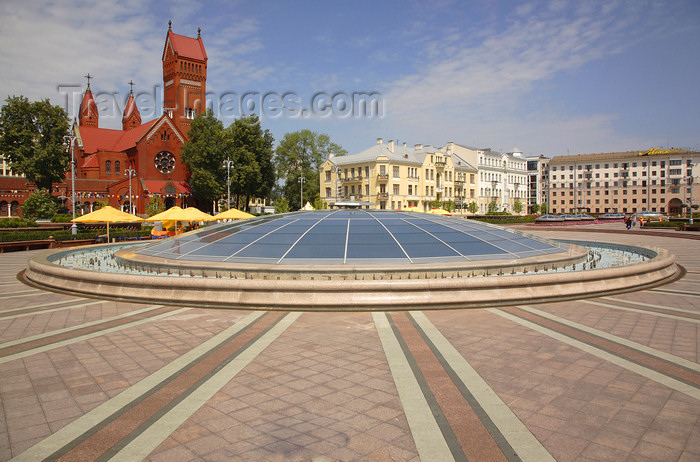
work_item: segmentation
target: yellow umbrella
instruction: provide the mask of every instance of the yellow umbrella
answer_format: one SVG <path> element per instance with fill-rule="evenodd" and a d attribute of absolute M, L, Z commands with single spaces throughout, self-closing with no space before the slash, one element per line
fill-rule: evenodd
<path fill-rule="evenodd" d="M 427 213 L 439 215 L 443 215 L 452 216 L 452 213 L 445 210 L 441 208 L 434 208 L 436 209 L 432 209 Z"/>
<path fill-rule="evenodd" d="M 213 221 L 213 217 L 210 215 L 194 207 L 190 207 L 183 209 L 177 205 L 167 210 L 158 214 L 152 216 L 145 219 L 145 221 L 150 222 L 162 221 L 164 230 L 176 225 L 178 222 L 188 222 Z"/>
<path fill-rule="evenodd" d="M 214 220 L 232 219 L 235 220 L 240 219 L 244 219 L 254 217 L 254 215 L 248 213 L 234 208 L 223 212 L 218 214 L 213 217 Z"/>
<path fill-rule="evenodd" d="M 408 206 L 410 207 L 405 207 L 401 210 L 405 211 L 416 212 L 420 213 L 424 213 L 424 211 L 418 207 L 416 206 Z"/>
<path fill-rule="evenodd" d="M 137 216 L 121 211 L 110 206 L 106 206 L 102 208 L 90 213 L 81 216 L 70 221 L 77 223 L 101 223 L 103 222 L 107 224 L 107 238 L 109 241 L 109 224 L 117 222 L 140 222 L 144 220 Z"/>
<path fill-rule="evenodd" d="M 177 205 L 167 210 L 158 214 L 152 216 L 145 219 L 146 222 L 165 221 L 212 221 L 214 217 L 194 207 L 190 207 L 183 209 Z"/>

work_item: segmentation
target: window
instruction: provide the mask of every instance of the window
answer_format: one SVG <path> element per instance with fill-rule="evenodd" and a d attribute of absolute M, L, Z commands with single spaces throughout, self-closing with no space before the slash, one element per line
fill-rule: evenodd
<path fill-rule="evenodd" d="M 399 186 L 398 184 L 394 184 L 393 187 L 393 194 L 395 195 L 399 195 Z"/>
<path fill-rule="evenodd" d="M 115 173 L 116 175 L 120 175 L 120 161 L 115 161 Z"/>
<path fill-rule="evenodd" d="M 108 159 L 105 163 L 105 174 L 111 174 L 111 161 L 109 160 Z"/>
<path fill-rule="evenodd" d="M 396 178 L 400 178 L 400 175 L 399 177 L 400 171 L 399 166 L 393 166 L 393 177 Z"/>

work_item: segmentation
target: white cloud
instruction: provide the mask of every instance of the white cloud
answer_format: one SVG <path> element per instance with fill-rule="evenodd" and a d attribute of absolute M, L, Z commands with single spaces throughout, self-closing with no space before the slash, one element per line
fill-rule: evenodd
<path fill-rule="evenodd" d="M 580 141 L 591 146 L 591 133 L 609 143 L 614 137 L 612 126 L 617 117 L 609 114 L 564 114 L 552 112 L 543 118 L 537 118 L 540 108 L 521 107 L 523 99 L 542 84 L 546 84 L 559 74 L 577 69 L 603 57 L 620 52 L 633 40 L 645 32 L 634 28 L 640 26 L 640 9 L 623 5 L 613 13 L 601 14 L 601 8 L 581 8 L 563 12 L 564 2 L 549 2 L 549 8 L 539 9 L 524 4 L 500 31 L 491 31 L 478 43 L 469 43 L 466 34 L 461 40 L 464 45 L 456 51 L 439 41 L 426 44 L 428 62 L 413 74 L 387 83 L 388 92 L 384 92 L 390 121 L 397 129 L 411 133 L 445 134 L 449 139 L 460 143 L 459 137 L 465 135 L 470 139 L 478 136 L 486 146 L 510 138 L 520 138 L 519 144 L 531 143 L 532 147 L 545 150 L 561 149 L 561 144 L 553 140 L 570 136 L 572 144 Z M 453 37 L 447 45 L 460 41 Z"/>

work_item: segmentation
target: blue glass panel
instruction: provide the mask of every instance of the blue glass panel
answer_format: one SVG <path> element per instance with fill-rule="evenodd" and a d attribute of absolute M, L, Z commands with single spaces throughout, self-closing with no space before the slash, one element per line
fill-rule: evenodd
<path fill-rule="evenodd" d="M 219 244 L 217 243 L 203 248 L 196 252 L 199 255 L 220 255 L 224 258 L 228 257 L 232 255 L 246 246 L 243 244 Z"/>
<path fill-rule="evenodd" d="M 326 259 L 343 259 L 345 250 L 344 245 L 306 245 L 298 244 L 291 249 L 289 253 L 285 257 L 285 261 L 289 259 L 296 259 L 300 258 L 307 259 L 317 259 L 321 260 Z"/>
<path fill-rule="evenodd" d="M 407 254 L 412 258 L 434 257 L 457 256 L 458 254 L 448 247 L 440 243 L 434 243 L 430 244 L 410 244 L 402 245 Z"/>
<path fill-rule="evenodd" d="M 359 258 L 366 259 L 370 258 L 374 259 L 391 258 L 405 258 L 405 255 L 401 249 L 396 245 L 385 245 L 366 244 L 362 245 L 348 245 L 347 258 Z"/>
<path fill-rule="evenodd" d="M 348 244 L 351 245 L 376 244 L 393 245 L 397 245 L 393 237 L 385 232 L 380 233 L 382 234 L 373 234 L 355 233 L 351 233 L 348 238 Z"/>
<path fill-rule="evenodd" d="M 336 244 L 344 246 L 346 239 L 346 233 L 307 233 L 299 242 L 297 245 L 303 244 L 306 245 L 317 245 L 321 244 L 328 245 L 334 245 Z"/>
<path fill-rule="evenodd" d="M 282 257 L 289 248 L 289 245 L 270 244 L 266 245 L 253 245 L 239 252 L 235 257 L 248 257 L 265 258 L 278 259 Z"/>
<path fill-rule="evenodd" d="M 503 251 L 487 243 L 483 242 L 475 242 L 473 243 L 455 243 L 451 244 L 453 248 L 462 254 L 468 256 L 473 255 L 477 255 L 494 254 L 503 253 Z"/>
<path fill-rule="evenodd" d="M 424 243 L 426 244 L 439 242 L 436 238 L 424 233 L 416 234 L 402 233 L 398 233 L 393 235 L 399 242 L 402 245 L 407 244 Z"/>

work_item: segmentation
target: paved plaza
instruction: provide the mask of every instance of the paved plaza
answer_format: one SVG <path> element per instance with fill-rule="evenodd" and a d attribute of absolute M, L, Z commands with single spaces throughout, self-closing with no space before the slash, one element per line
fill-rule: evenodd
<path fill-rule="evenodd" d="M 691 234 L 645 230 L 622 233 L 623 224 L 602 226 L 526 228 L 544 237 L 663 247 L 675 255 L 685 274 L 671 284 L 639 291 L 582 300 L 463 310 L 391 312 L 331 312 L 325 313 L 242 311 L 108 301 L 53 293 L 27 286 L 16 278 L 34 251 L 0 254 L 0 460 L 228 461 L 233 460 L 393 461 L 430 460 L 578 460 L 690 461 L 700 459 L 700 368 L 698 339 L 700 318 L 700 242 Z"/>

